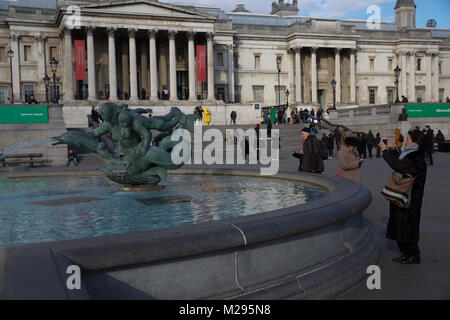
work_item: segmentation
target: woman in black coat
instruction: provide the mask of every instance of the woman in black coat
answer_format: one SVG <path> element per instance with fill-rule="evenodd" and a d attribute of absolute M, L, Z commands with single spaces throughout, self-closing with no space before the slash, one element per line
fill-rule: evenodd
<path fill-rule="evenodd" d="M 382 140 L 379 145 L 383 153 L 383 158 L 396 173 L 403 175 L 404 179 L 409 174 L 416 178 L 413 185 L 410 202 L 410 209 L 401 208 L 391 203 L 390 206 L 390 218 L 388 224 L 386 237 L 392 240 L 396 240 L 402 255 L 398 258 L 393 259 L 394 262 L 398 262 L 404 264 L 420 264 L 420 253 L 418 244 L 420 235 L 420 223 L 422 203 L 427 171 L 427 166 L 425 160 L 424 151 L 423 136 L 421 132 L 416 131 L 408 132 L 408 137 L 403 151 L 401 155 L 389 140 L 386 146 Z"/>

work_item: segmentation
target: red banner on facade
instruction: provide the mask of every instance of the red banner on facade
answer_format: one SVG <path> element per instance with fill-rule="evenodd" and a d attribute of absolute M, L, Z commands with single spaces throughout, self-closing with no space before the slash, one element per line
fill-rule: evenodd
<path fill-rule="evenodd" d="M 206 82 L 207 80 L 207 76 L 206 55 L 206 45 L 197 45 L 197 81 L 200 82 Z"/>
<path fill-rule="evenodd" d="M 78 80 L 86 80 L 86 63 L 85 40 L 74 40 L 74 49 L 75 71 L 75 79 Z"/>

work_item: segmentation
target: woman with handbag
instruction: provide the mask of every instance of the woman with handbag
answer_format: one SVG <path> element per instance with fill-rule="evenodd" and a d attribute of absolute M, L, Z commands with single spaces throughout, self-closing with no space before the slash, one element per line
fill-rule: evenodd
<path fill-rule="evenodd" d="M 424 152 L 423 136 L 421 132 L 415 131 L 410 131 L 401 155 L 394 145 L 388 140 L 387 146 L 382 140 L 379 145 L 383 158 L 394 171 L 394 174 L 389 178 L 396 183 L 390 185 L 397 185 L 399 189 L 391 189 L 386 186 L 382 193 L 390 202 L 390 218 L 388 224 L 386 237 L 392 240 L 396 240 L 402 255 L 392 261 L 404 264 L 419 264 L 421 258 L 418 244 L 420 235 L 420 222 L 422 203 L 426 179 L 427 169 Z M 402 203 L 398 201 L 394 201 L 384 194 L 386 188 L 388 189 L 387 193 L 401 195 L 407 201 Z M 409 183 L 409 191 L 405 191 L 408 187 Z"/>

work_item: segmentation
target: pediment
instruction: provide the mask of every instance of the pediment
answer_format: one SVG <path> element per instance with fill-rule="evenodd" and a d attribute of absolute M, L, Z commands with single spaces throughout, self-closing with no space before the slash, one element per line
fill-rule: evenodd
<path fill-rule="evenodd" d="M 94 4 L 85 6 L 84 9 L 120 14 L 127 15 L 137 15 L 141 16 L 144 15 L 164 17 L 188 18 L 201 19 L 214 19 L 215 17 L 207 14 L 183 7 L 162 3 L 155 1 L 128 1 L 118 1 L 110 3 L 100 4 Z"/>

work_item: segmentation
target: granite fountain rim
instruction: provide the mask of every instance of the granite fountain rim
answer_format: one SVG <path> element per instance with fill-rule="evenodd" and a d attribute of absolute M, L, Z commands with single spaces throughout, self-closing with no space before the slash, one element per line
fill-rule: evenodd
<path fill-rule="evenodd" d="M 303 182 L 322 187 L 330 192 L 325 197 L 304 204 L 248 216 L 208 222 L 199 224 L 169 228 L 71 240 L 14 246 L 7 249 L 10 254 L 36 256 L 50 251 L 56 254 L 62 254 L 86 270 L 93 271 L 112 269 L 156 263 L 167 260 L 187 258 L 193 256 L 240 249 L 322 228 L 359 214 L 370 205 L 372 198 L 370 191 L 362 185 L 343 179 L 317 174 L 281 172 L 274 176 L 264 176 L 264 178 L 284 179 Z M 261 177 L 258 171 L 229 169 L 181 169 L 172 173 L 178 175 L 188 175 L 193 174 Z"/>

